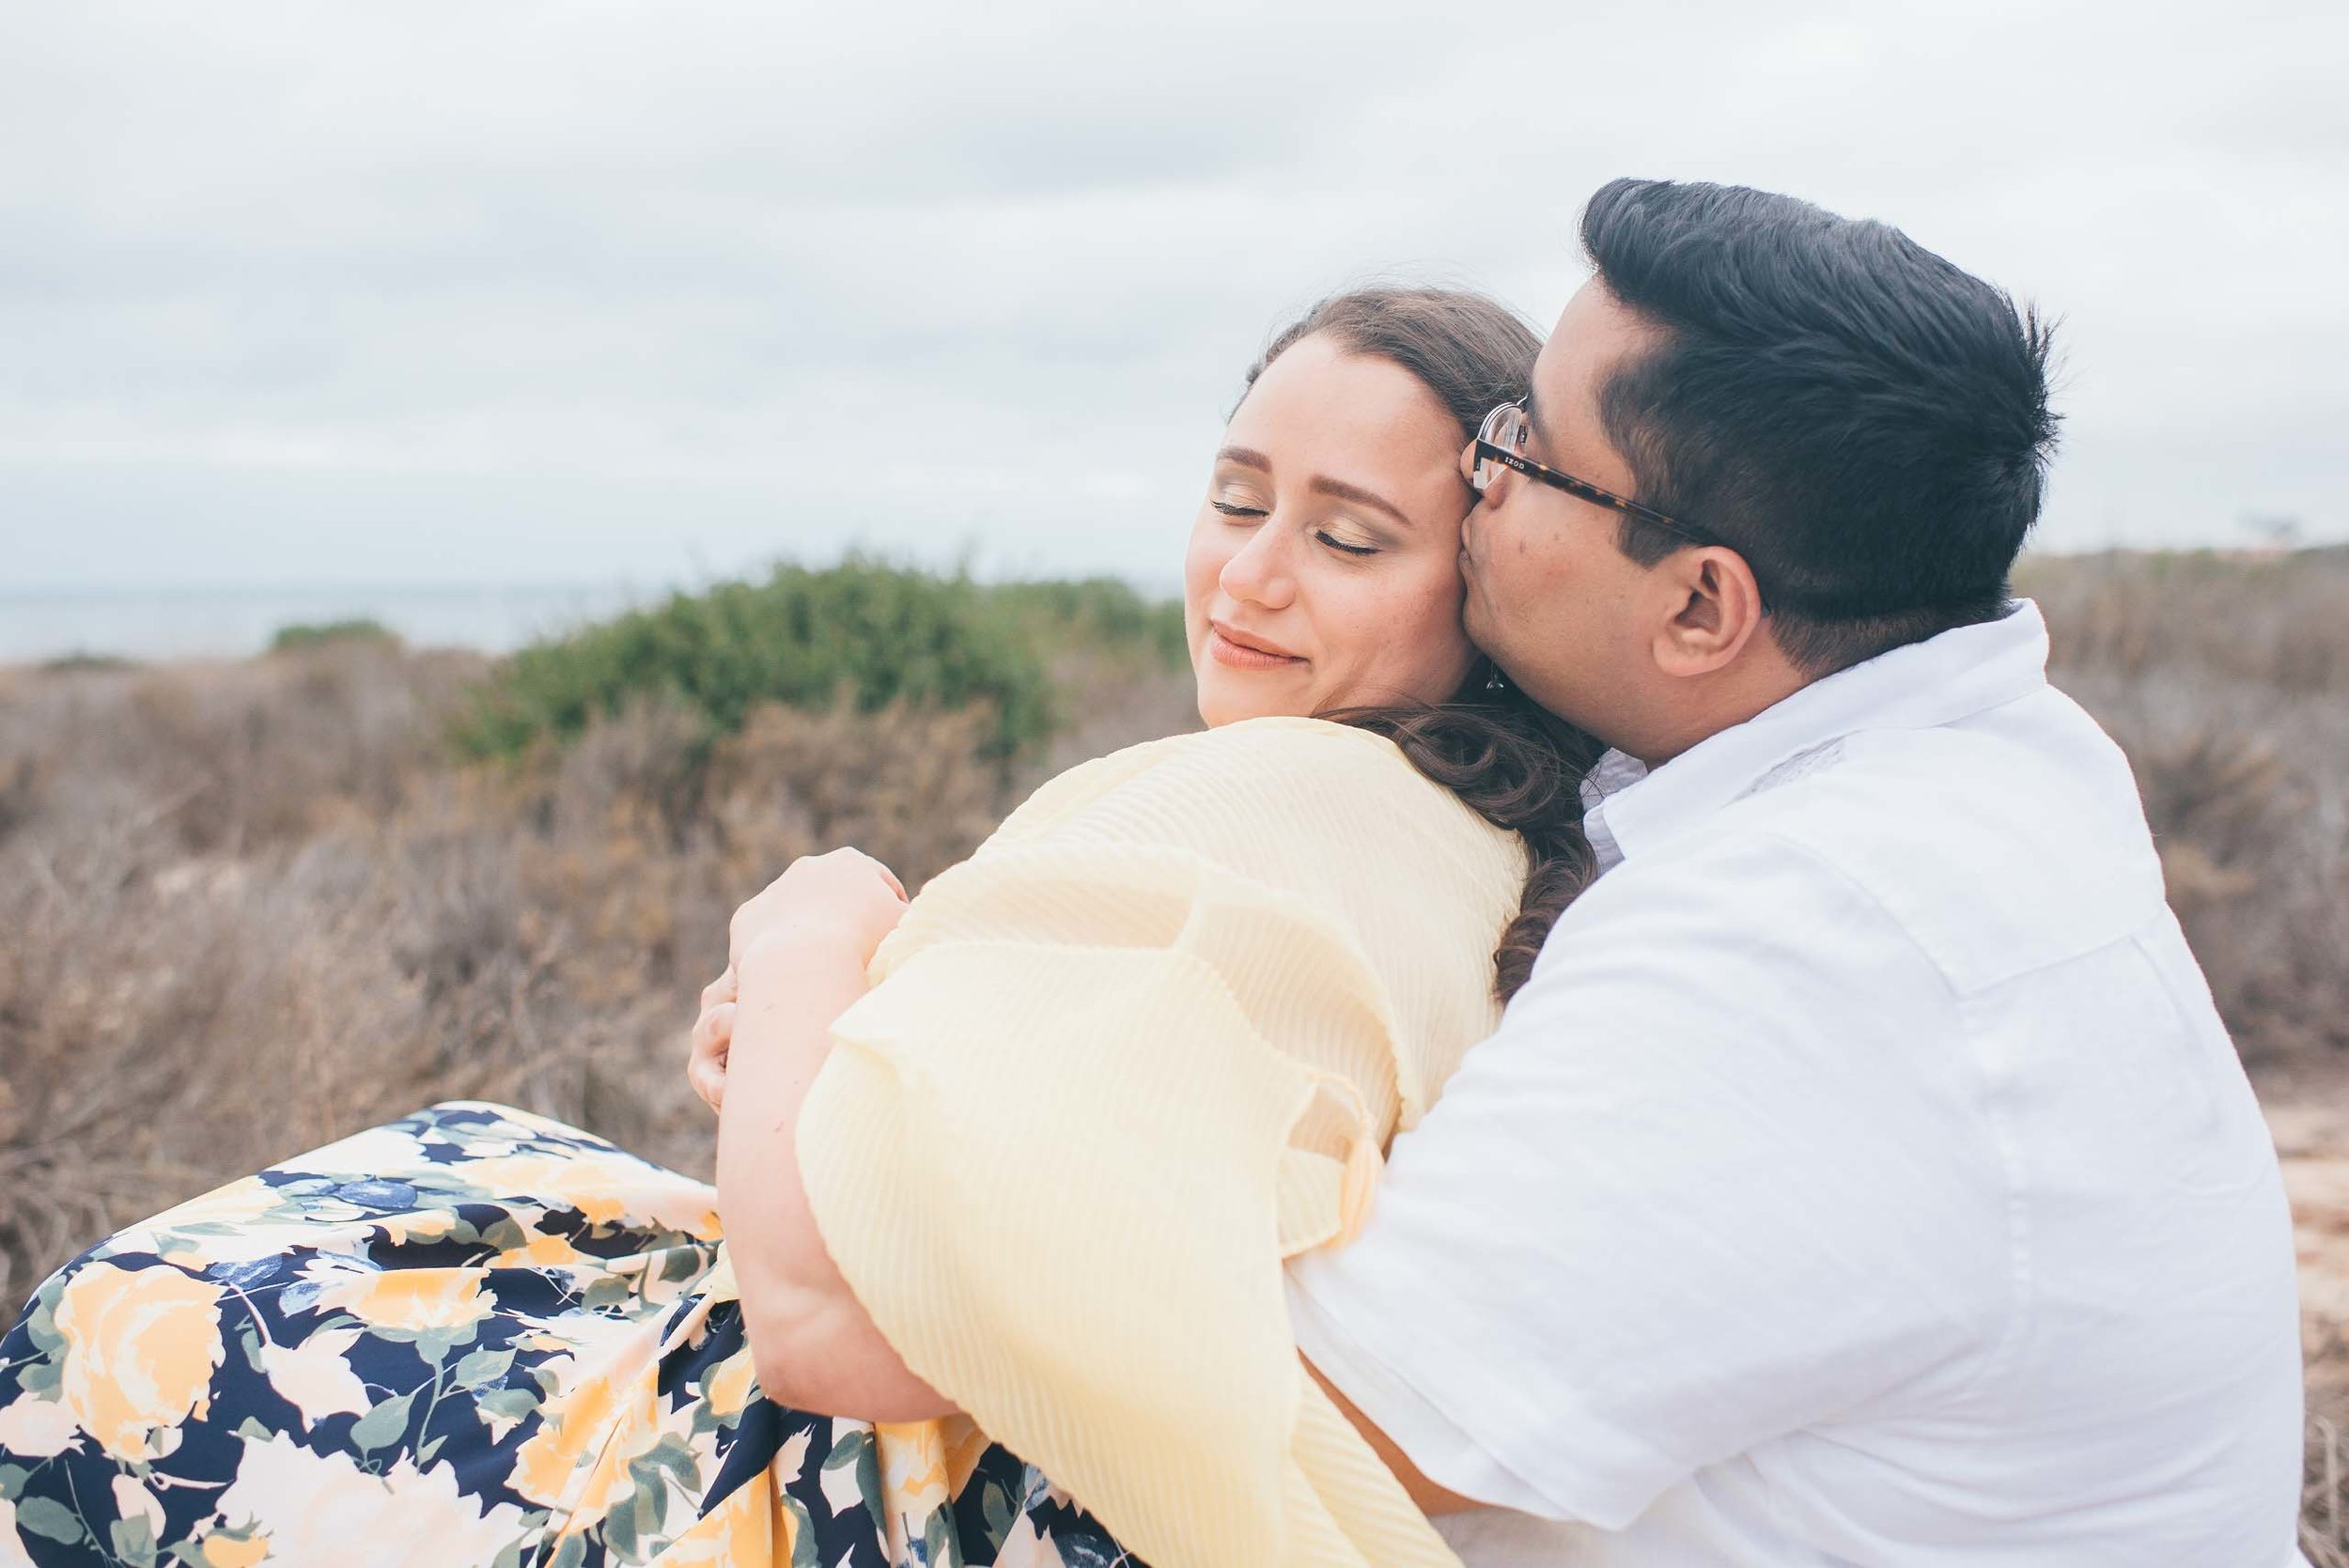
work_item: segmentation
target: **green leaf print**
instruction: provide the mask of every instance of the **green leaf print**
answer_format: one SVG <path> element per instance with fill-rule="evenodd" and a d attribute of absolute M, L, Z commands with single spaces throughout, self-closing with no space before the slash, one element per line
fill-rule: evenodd
<path fill-rule="evenodd" d="M 19 1531 L 26 1531 L 67 1545 L 78 1545 L 86 1539 L 87 1533 L 79 1516 L 53 1499 L 45 1498 L 33 1498 L 23 1502 L 16 1508 L 16 1524 Z"/>
<path fill-rule="evenodd" d="M 483 1388 L 498 1383 L 511 1367 L 515 1355 L 511 1348 L 495 1350 L 475 1349 L 459 1360 L 453 1371 L 454 1388 L 467 1389 Z"/>
<path fill-rule="evenodd" d="M 22 1496 L 23 1484 L 30 1472 L 24 1467 L 12 1464 L 0 1465 L 0 1499 L 13 1501 Z"/>
<path fill-rule="evenodd" d="M 530 1234 L 509 1216 L 500 1218 L 480 1234 L 480 1243 L 502 1252 L 521 1250 L 529 1244 Z"/>
<path fill-rule="evenodd" d="M 542 1402 L 541 1396 L 527 1389 L 505 1388 L 489 1390 L 477 1396 L 477 1407 L 486 1414 L 502 1420 L 520 1421 L 527 1418 L 538 1409 Z"/>
<path fill-rule="evenodd" d="M 624 1307 L 634 1299 L 636 1286 L 633 1279 L 623 1275 L 604 1274 L 597 1277 L 589 1282 L 582 1296 L 583 1306 L 591 1312 Z"/>
<path fill-rule="evenodd" d="M 111 1525 L 109 1532 L 115 1555 L 132 1568 L 155 1568 L 157 1550 L 149 1519 L 143 1514 L 127 1518 L 118 1519 Z"/>
<path fill-rule="evenodd" d="M 1011 1530 L 1016 1515 L 1012 1502 L 1005 1489 L 998 1480 L 988 1480 L 984 1485 L 982 1499 L 983 1515 L 991 1551 L 1000 1552 Z"/>
<path fill-rule="evenodd" d="M 791 1568 L 823 1568 L 817 1554 L 817 1533 L 813 1518 L 805 1505 L 796 1498 L 786 1496 L 784 1505 L 793 1517 L 795 1528 Z"/>
<path fill-rule="evenodd" d="M 640 1540 L 658 1541 L 663 1517 L 666 1512 L 667 1489 L 664 1477 L 658 1467 L 652 1467 L 650 1476 L 638 1476 L 640 1489 L 633 1500 L 634 1525 Z"/>
<path fill-rule="evenodd" d="M 316 1175 L 302 1175 L 273 1185 L 273 1189 L 282 1203 L 303 1198 L 316 1199 L 331 1197 L 341 1182 L 341 1177 Z"/>
<path fill-rule="evenodd" d="M 661 1505 L 668 1484 L 666 1472 L 661 1466 L 646 1455 L 641 1455 L 629 1461 L 628 1470 L 635 1490 L 634 1499 L 639 1528 L 648 1530 L 658 1527 Z"/>
<path fill-rule="evenodd" d="M 50 1292 L 44 1291 L 36 1300 L 36 1304 L 24 1320 L 24 1327 L 35 1347 L 53 1354 L 66 1348 L 65 1337 L 55 1328 L 54 1316 L 54 1301 Z"/>
<path fill-rule="evenodd" d="M 633 1562 L 641 1559 L 636 1509 L 624 1503 L 607 1514 L 601 1523 L 600 1531 L 609 1552 L 621 1560 Z"/>
<path fill-rule="evenodd" d="M 475 1322 L 456 1327 L 412 1329 L 374 1326 L 367 1330 L 374 1336 L 388 1342 L 412 1343 L 426 1364 L 437 1367 L 443 1364 L 454 1346 L 472 1343 L 477 1336 L 479 1325 Z"/>
<path fill-rule="evenodd" d="M 397 1441 L 407 1431 L 414 1394 L 411 1392 L 388 1399 L 376 1405 L 352 1425 L 349 1440 L 358 1450 L 366 1452 L 388 1446 Z"/>
<path fill-rule="evenodd" d="M 685 1438 L 675 1433 L 665 1434 L 641 1459 L 675 1476 L 680 1485 L 692 1490 L 699 1485 L 699 1465 L 692 1447 Z"/>
<path fill-rule="evenodd" d="M 952 1511 L 950 1507 L 934 1511 L 929 1514 L 925 1531 L 926 1561 L 932 1568 L 962 1568 L 962 1560 L 952 1529 Z"/>

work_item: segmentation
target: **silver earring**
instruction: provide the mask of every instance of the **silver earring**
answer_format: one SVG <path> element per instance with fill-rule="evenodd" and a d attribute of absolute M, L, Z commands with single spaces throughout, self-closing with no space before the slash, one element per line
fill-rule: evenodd
<path fill-rule="evenodd" d="M 1498 666 L 1493 666 L 1488 674 L 1484 689 L 1487 693 L 1497 693 L 1507 690 L 1507 681 Z"/>

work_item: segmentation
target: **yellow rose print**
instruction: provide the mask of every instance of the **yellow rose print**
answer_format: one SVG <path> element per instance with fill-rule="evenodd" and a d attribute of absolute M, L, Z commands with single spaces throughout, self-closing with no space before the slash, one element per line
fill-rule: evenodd
<path fill-rule="evenodd" d="M 54 1542 L 67 1560 L 178 1563 L 179 1568 L 547 1563 L 562 1557 L 649 1568 L 768 1568 L 796 1560 L 908 1568 L 980 1557 L 1030 1568 L 1119 1558 L 1109 1533 L 965 1418 L 885 1427 L 808 1414 L 764 1400 L 707 1188 L 557 1125 L 499 1106 L 443 1105 L 221 1189 L 176 1215 L 122 1231 L 40 1286 L 23 1318 L 0 1339 L 0 1568 Z"/>
<path fill-rule="evenodd" d="M 255 1568 L 267 1558 L 271 1540 L 265 1532 L 246 1540 L 225 1532 L 216 1532 L 206 1537 L 202 1545 L 203 1559 L 208 1568 Z"/>
<path fill-rule="evenodd" d="M 479 1273 L 474 1270 L 421 1268 L 348 1275 L 322 1295 L 321 1303 L 346 1311 L 376 1328 L 414 1332 L 462 1327 L 489 1315 L 494 1304 L 481 1294 Z"/>
<path fill-rule="evenodd" d="M 157 1433 L 207 1412 L 209 1383 L 225 1358 L 219 1313 L 223 1289 L 166 1265 L 132 1270 L 100 1261 L 77 1273 L 61 1293 L 54 1318 L 66 1344 L 61 1396 L 82 1427 L 114 1458 L 133 1461 L 157 1456 L 151 1441 Z"/>

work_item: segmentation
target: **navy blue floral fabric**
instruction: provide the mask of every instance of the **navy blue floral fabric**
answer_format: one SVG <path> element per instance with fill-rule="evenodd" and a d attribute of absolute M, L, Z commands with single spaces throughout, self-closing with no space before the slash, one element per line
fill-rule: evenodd
<path fill-rule="evenodd" d="M 499 1105 L 441 1105 L 277 1166 L 117 1234 L 43 1283 L 0 1346 L 0 1564 L 205 1568 L 409 1563 L 491 1568 L 787 1564 L 794 1568 L 1100 1568 L 1135 1561 L 1048 1480 L 961 1420 L 879 1426 L 801 1414 L 759 1396 L 709 1188 L 571 1128 Z"/>

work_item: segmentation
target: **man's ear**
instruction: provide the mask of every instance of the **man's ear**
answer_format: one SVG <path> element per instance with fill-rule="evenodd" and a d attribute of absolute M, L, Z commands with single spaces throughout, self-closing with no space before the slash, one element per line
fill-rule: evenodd
<path fill-rule="evenodd" d="M 1653 567 L 1659 591 L 1669 596 L 1668 613 L 1656 631 L 1654 652 L 1659 671 L 1678 676 L 1703 675 L 1731 665 L 1755 637 L 1764 633 L 1762 598 L 1750 566 L 1738 552 L 1724 546 L 1703 546 L 1677 551 Z"/>

